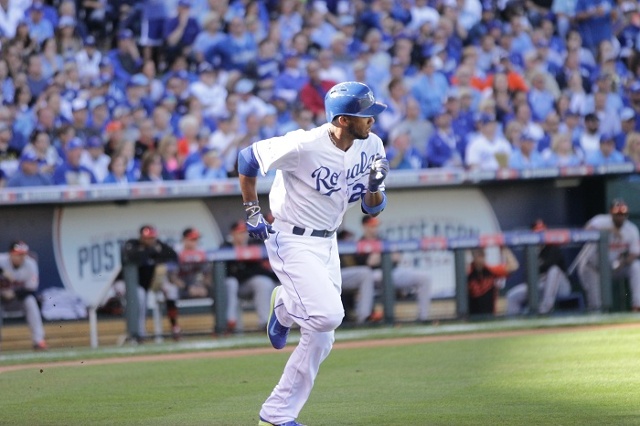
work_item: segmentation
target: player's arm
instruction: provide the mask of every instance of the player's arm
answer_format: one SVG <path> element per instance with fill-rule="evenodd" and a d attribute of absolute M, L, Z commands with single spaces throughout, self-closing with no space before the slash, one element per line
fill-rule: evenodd
<path fill-rule="evenodd" d="M 274 233 L 269 223 L 265 221 L 260 209 L 257 191 L 257 176 L 260 168 L 251 146 L 241 150 L 238 156 L 238 163 L 239 181 L 246 217 L 247 230 L 250 236 L 255 239 L 265 240 L 269 238 L 269 234 Z"/>
<path fill-rule="evenodd" d="M 384 191 L 380 189 L 389 171 L 389 164 L 388 160 L 380 155 L 377 155 L 372 164 L 370 171 L 367 189 L 362 198 L 361 207 L 362 212 L 373 216 L 377 216 L 383 211 L 386 206 L 387 199 Z"/>

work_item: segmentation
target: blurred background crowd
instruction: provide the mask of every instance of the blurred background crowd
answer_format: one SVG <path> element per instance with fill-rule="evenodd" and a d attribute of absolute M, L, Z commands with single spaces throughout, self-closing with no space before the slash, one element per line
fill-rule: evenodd
<path fill-rule="evenodd" d="M 0 186 L 123 184 L 140 181 L 223 179 L 236 176 L 236 152 L 252 142 L 325 123 L 324 94 L 337 82 L 352 80 L 367 83 L 388 109 L 376 118 L 374 130 L 383 140 L 393 169 L 453 168 L 492 170 L 640 163 L 640 68 L 639 64 L 640 8 L 635 0 L 307 0 L 119 0 L 0 0 Z"/>

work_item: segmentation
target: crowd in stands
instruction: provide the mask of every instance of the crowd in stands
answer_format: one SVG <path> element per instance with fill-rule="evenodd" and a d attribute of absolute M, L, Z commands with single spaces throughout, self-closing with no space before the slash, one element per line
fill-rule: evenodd
<path fill-rule="evenodd" d="M 444 167 L 488 170 L 611 164 L 625 162 L 640 164 L 640 9 L 637 0 L 609 0 L 323 0 L 146 0 L 142 1 L 0 0 L 0 186 L 119 184 L 140 181 L 219 179 L 236 176 L 236 152 L 254 141 L 325 123 L 323 103 L 325 92 L 338 81 L 364 81 L 389 108 L 376 118 L 374 130 L 383 140 L 393 169 L 418 169 Z"/>

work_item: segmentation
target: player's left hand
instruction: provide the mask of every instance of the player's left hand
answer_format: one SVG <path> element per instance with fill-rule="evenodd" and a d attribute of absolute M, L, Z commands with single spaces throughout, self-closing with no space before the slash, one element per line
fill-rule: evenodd
<path fill-rule="evenodd" d="M 266 221 L 262 214 L 258 211 L 247 217 L 246 223 L 249 236 L 254 239 L 258 239 L 264 241 L 268 239 L 270 235 L 275 233 L 270 223 Z"/>
<path fill-rule="evenodd" d="M 377 192 L 380 186 L 388 174 L 389 170 L 389 161 L 385 158 L 378 154 L 375 157 L 371 167 L 369 178 L 368 187 L 368 192 Z"/>

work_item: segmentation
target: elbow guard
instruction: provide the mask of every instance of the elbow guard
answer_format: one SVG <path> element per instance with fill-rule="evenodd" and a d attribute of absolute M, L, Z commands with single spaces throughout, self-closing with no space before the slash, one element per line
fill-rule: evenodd
<path fill-rule="evenodd" d="M 238 158 L 238 173 L 250 177 L 256 177 L 258 174 L 260 168 L 251 146 L 242 149 L 239 153 Z"/>
<path fill-rule="evenodd" d="M 364 200 L 364 196 L 362 197 L 361 202 L 361 209 L 363 213 L 371 215 L 376 215 L 383 211 L 386 206 L 387 202 L 387 198 L 385 193 L 386 192 L 382 191 L 381 192 L 383 199 L 381 203 L 377 205 L 372 207 L 367 205 Z"/>

